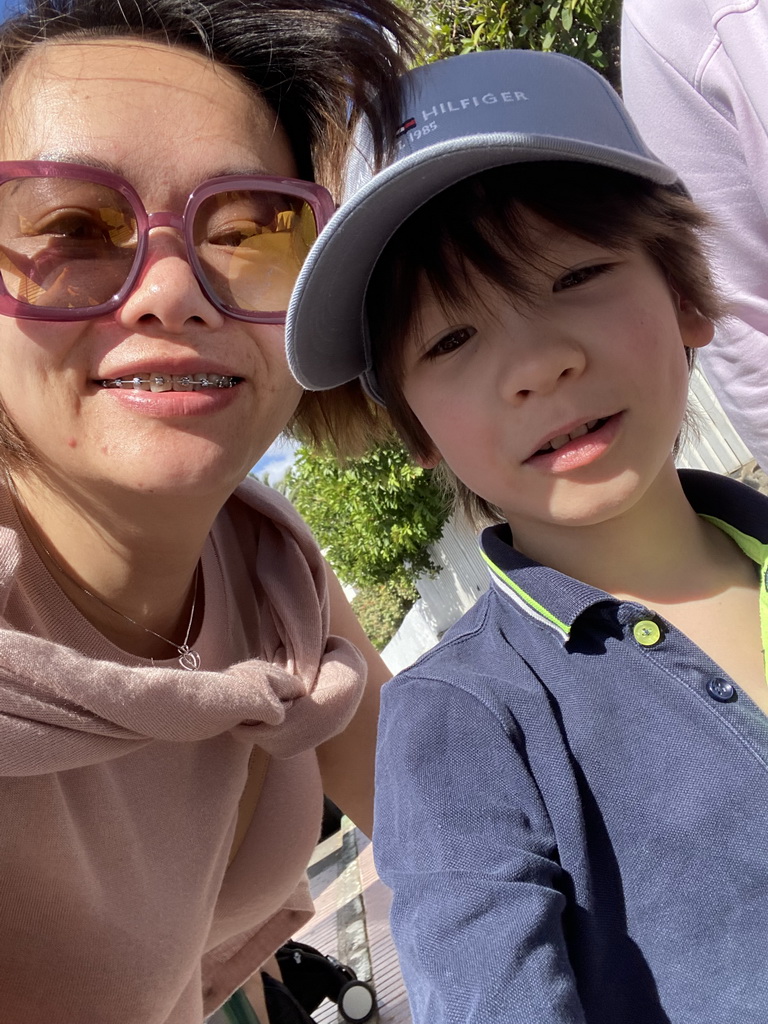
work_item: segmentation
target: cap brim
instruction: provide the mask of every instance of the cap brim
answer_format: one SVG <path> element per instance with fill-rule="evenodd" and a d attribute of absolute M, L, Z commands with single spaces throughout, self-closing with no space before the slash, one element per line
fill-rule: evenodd
<path fill-rule="evenodd" d="M 376 175 L 338 210 L 314 244 L 297 280 L 286 321 L 288 365 L 296 378 L 308 390 L 327 390 L 360 376 L 368 369 L 367 335 L 364 310 L 366 289 L 378 258 L 392 235 L 416 210 L 436 194 L 463 179 L 490 168 L 523 162 L 558 160 L 585 162 L 631 173 L 665 186 L 678 182 L 677 174 L 660 162 L 620 150 L 558 137 L 498 133 L 450 140 L 404 158 Z"/>

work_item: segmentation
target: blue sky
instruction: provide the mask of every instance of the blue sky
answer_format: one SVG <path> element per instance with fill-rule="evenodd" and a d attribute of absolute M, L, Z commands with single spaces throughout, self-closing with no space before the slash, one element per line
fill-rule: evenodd
<path fill-rule="evenodd" d="M 266 471 L 269 475 L 269 480 L 273 484 L 281 479 L 293 461 L 293 452 L 295 448 L 295 442 L 280 438 L 270 448 L 253 469 L 254 473 L 261 476 Z"/>

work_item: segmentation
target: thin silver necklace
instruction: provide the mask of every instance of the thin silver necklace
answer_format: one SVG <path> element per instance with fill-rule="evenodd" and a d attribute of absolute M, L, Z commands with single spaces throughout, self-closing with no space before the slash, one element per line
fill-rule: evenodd
<path fill-rule="evenodd" d="M 33 522 L 22 505 L 14 484 L 8 479 L 10 493 L 20 517 L 28 533 L 31 526 L 38 542 L 50 562 L 61 575 L 92 599 L 98 602 L 110 611 L 174 648 L 177 652 L 179 665 L 186 670 L 195 671 L 200 667 L 201 661 L 199 653 L 188 644 L 194 621 L 199 585 L 200 560 L 196 565 L 193 586 L 193 602 L 184 640 L 181 646 L 112 606 L 80 583 L 62 567 L 45 545 L 37 529 L 33 527 Z"/>

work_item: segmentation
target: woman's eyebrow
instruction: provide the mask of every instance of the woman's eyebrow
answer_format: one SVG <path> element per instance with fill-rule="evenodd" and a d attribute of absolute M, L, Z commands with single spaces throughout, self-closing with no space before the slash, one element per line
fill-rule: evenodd
<path fill-rule="evenodd" d="M 120 177 L 125 177 L 124 170 L 116 164 L 92 156 L 86 153 L 61 151 L 42 153 L 33 158 L 40 161 L 63 162 L 86 166 L 105 171 Z M 230 176 L 269 176 L 268 170 L 262 165 L 232 165 L 212 170 L 203 180 L 217 177 Z"/>
<path fill-rule="evenodd" d="M 110 162 L 95 158 L 91 155 L 77 152 L 59 151 L 38 154 L 34 159 L 44 161 L 79 164 L 108 172 L 120 176 L 120 171 L 118 167 Z"/>

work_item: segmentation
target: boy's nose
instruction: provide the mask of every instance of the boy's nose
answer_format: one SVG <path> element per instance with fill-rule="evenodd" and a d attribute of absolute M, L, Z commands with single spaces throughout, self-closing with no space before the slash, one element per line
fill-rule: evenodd
<path fill-rule="evenodd" d="M 516 343 L 507 354 L 506 364 L 499 375 L 500 389 L 505 400 L 519 405 L 531 395 L 546 395 L 556 390 L 569 380 L 579 377 L 585 368 L 585 355 L 583 350 L 574 340 L 561 335 L 533 330 L 521 345 L 516 344 L 524 339 L 516 338 Z"/>

